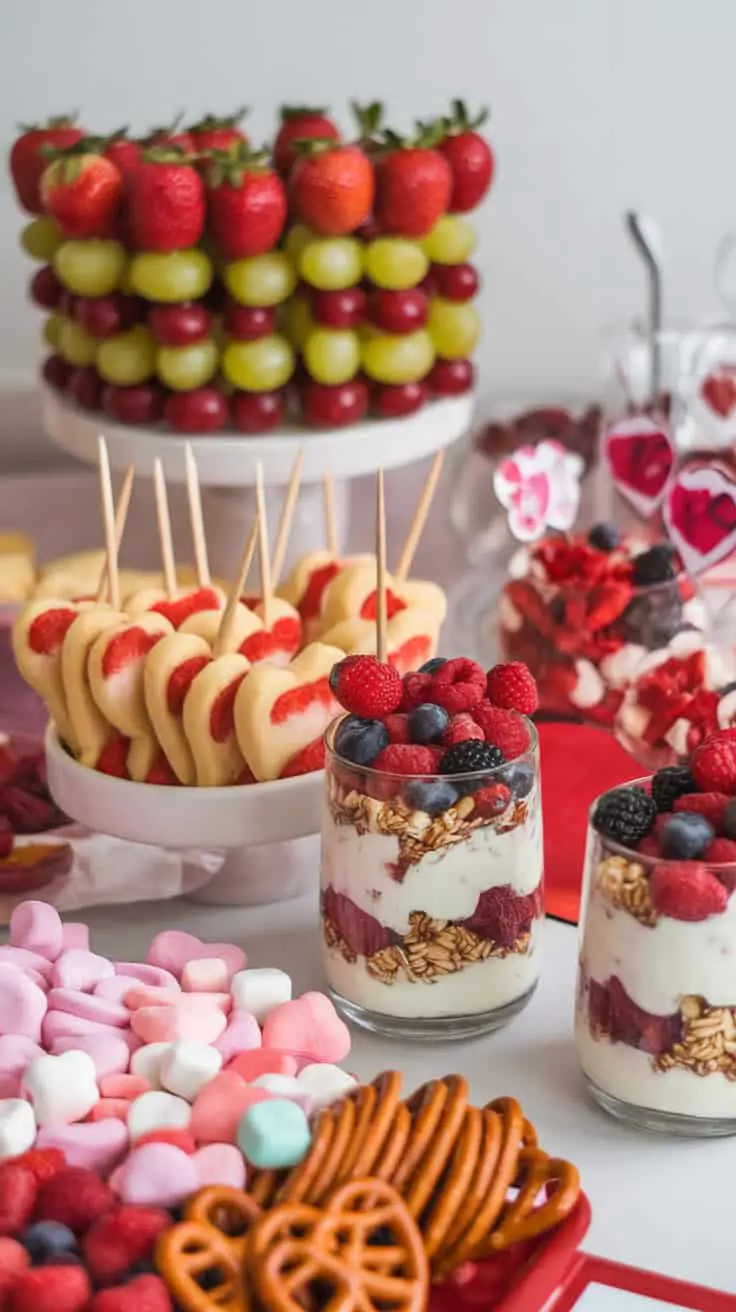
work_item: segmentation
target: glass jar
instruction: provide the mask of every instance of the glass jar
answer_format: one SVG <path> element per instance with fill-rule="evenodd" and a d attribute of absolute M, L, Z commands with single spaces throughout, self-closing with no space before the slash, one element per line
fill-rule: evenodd
<path fill-rule="evenodd" d="M 347 1018 L 375 1032 L 418 1039 L 460 1039 L 499 1028 L 529 1003 L 539 976 L 538 938 L 543 912 L 542 885 L 543 861 L 538 739 L 533 724 L 521 716 L 529 747 L 521 756 L 490 771 L 463 775 L 399 776 L 356 766 L 336 755 L 333 743 L 337 720 L 327 732 L 321 871 L 321 919 L 324 967 L 334 1001 Z"/>
<path fill-rule="evenodd" d="M 680 886 L 678 905 L 665 896 L 673 863 L 629 849 L 601 836 L 589 825 L 583 884 L 575 1022 L 575 1045 L 587 1086 L 594 1099 L 609 1113 L 640 1128 L 690 1136 L 736 1134 L 736 896 L 736 865 L 710 865 L 704 861 L 676 863 L 680 881 L 685 864 L 692 866 L 693 881 L 718 881 L 709 889 L 710 905 L 721 909 L 703 916 Z"/>

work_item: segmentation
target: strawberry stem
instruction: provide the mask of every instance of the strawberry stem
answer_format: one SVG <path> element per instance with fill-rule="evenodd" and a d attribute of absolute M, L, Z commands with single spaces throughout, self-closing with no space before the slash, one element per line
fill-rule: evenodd
<path fill-rule="evenodd" d="M 284 105 L 280 109 L 280 113 L 281 123 L 304 117 L 318 117 L 325 116 L 328 112 L 327 107 L 291 106 Z"/>
<path fill-rule="evenodd" d="M 249 112 L 248 107 L 242 107 L 232 114 L 225 116 L 206 115 L 199 121 L 189 127 L 189 132 L 200 133 L 222 129 L 233 128 L 243 120 Z"/>

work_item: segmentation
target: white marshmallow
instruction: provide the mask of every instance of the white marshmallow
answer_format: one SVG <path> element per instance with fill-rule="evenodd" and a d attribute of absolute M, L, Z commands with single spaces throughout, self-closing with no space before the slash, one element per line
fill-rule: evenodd
<path fill-rule="evenodd" d="M 94 1062 L 86 1052 L 72 1049 L 57 1055 L 44 1054 L 32 1060 L 23 1077 L 22 1089 L 32 1102 L 36 1120 L 39 1127 L 73 1124 L 83 1120 L 100 1099 Z"/>
<path fill-rule="evenodd" d="M 687 741 L 689 732 L 692 726 L 689 721 L 678 718 L 667 731 L 664 736 L 665 740 L 680 757 L 687 757 L 688 753 Z"/>
<path fill-rule="evenodd" d="M 33 1109 L 29 1102 L 20 1098 L 8 1098 L 0 1100 L 0 1160 L 20 1155 L 32 1147 L 36 1137 L 36 1122 Z"/>
<path fill-rule="evenodd" d="M 581 709 L 589 708 L 598 704 L 603 698 L 605 694 L 605 685 L 597 669 L 589 660 L 579 659 L 574 662 L 577 678 L 576 684 L 569 694 L 569 699 L 572 704 Z"/>
<path fill-rule="evenodd" d="M 498 603 L 498 620 L 501 628 L 514 633 L 519 631 L 523 624 L 523 618 L 504 591 L 500 595 Z"/>
<path fill-rule="evenodd" d="M 516 580 L 523 579 L 528 575 L 530 566 L 530 553 L 527 547 L 521 546 L 512 555 L 508 564 L 508 573 L 510 578 Z"/>
<path fill-rule="evenodd" d="M 319 1110 L 343 1096 L 357 1084 L 357 1080 L 338 1066 L 330 1063 L 315 1063 L 304 1066 L 297 1077 L 297 1081 L 311 1096 L 314 1110 Z"/>
<path fill-rule="evenodd" d="M 127 1128 L 132 1142 L 151 1132 L 164 1129 L 187 1129 L 191 1116 L 191 1108 L 184 1099 L 163 1091 L 151 1091 L 143 1094 L 131 1102 L 128 1113 Z"/>
<path fill-rule="evenodd" d="M 288 974 L 276 968 L 255 968 L 237 972 L 230 983 L 234 1009 L 247 1011 L 254 1015 L 259 1024 L 263 1024 L 269 1012 L 276 1006 L 292 999 L 292 982 Z"/>
<path fill-rule="evenodd" d="M 625 643 L 619 650 L 608 655 L 600 662 L 600 672 L 606 682 L 610 687 L 617 688 L 625 686 L 632 678 L 646 655 L 646 650 L 642 645 L 631 643 Z"/>
<path fill-rule="evenodd" d="M 132 1054 L 130 1064 L 131 1073 L 146 1079 L 153 1091 L 162 1090 L 162 1085 L 160 1076 L 162 1062 L 172 1045 L 168 1042 L 155 1042 L 141 1047 Z"/>
<path fill-rule="evenodd" d="M 164 1089 L 192 1103 L 199 1093 L 219 1072 L 222 1066 L 222 1057 L 215 1048 L 195 1041 L 181 1040 L 170 1045 L 169 1050 L 164 1054 L 160 1064 L 159 1077 Z"/>
<path fill-rule="evenodd" d="M 684 604 L 682 610 L 682 614 L 683 622 L 696 628 L 701 630 L 705 630 L 707 623 L 707 614 L 706 609 L 702 601 L 698 597 L 694 597 Z"/>
<path fill-rule="evenodd" d="M 731 727 L 736 719 L 736 688 L 721 698 L 717 707 L 717 716 L 719 727 L 723 729 Z"/>
<path fill-rule="evenodd" d="M 642 739 L 651 718 L 651 713 L 636 702 L 635 698 L 628 693 L 618 714 L 618 725 L 632 740 L 637 741 Z"/>
<path fill-rule="evenodd" d="M 703 633 L 692 630 L 683 630 L 672 637 L 669 644 L 669 650 L 665 649 L 667 656 L 675 655 L 681 657 L 701 649 L 705 651 Z"/>
<path fill-rule="evenodd" d="M 309 1089 L 300 1083 L 297 1077 L 275 1073 L 265 1073 L 249 1083 L 254 1087 L 263 1088 L 278 1098 L 285 1099 L 296 1102 L 301 1106 L 306 1115 L 310 1115 L 315 1108 L 315 1104 Z"/>

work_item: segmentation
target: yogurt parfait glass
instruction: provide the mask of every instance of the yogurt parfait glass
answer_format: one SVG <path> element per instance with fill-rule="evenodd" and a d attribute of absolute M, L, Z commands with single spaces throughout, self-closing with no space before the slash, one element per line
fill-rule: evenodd
<path fill-rule="evenodd" d="M 581 915 L 575 1022 L 575 1045 L 588 1090 L 601 1107 L 616 1117 L 641 1129 L 698 1137 L 736 1134 L 736 894 L 736 862 L 700 860 L 678 861 L 648 854 L 659 845 L 654 831 L 635 848 L 623 845 L 597 832 L 591 822 L 588 832 Z M 643 779 L 615 793 L 647 792 L 651 781 Z M 721 838 L 717 843 L 734 852 L 736 844 Z M 600 797 L 590 810 L 594 818 Z"/>
<path fill-rule="evenodd" d="M 532 722 L 520 716 L 529 737 L 524 754 L 495 768 L 470 774 L 407 776 L 356 766 L 338 756 L 333 746 L 337 720 L 327 732 L 321 868 L 321 922 L 324 967 L 334 1002 L 347 1018 L 375 1032 L 418 1040 L 461 1039 L 496 1029 L 511 1020 L 531 1000 L 540 972 L 539 934 L 543 913 L 543 858 L 538 736 Z"/>

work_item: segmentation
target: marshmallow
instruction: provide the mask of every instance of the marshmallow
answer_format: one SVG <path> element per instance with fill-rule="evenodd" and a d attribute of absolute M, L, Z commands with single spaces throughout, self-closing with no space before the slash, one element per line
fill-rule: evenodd
<path fill-rule="evenodd" d="M 199 992 L 216 993 L 227 991 L 229 987 L 230 977 L 226 963 L 220 958 L 214 957 L 210 958 L 202 957 L 188 961 L 185 965 L 182 973 L 181 982 L 182 990 L 190 992 Z"/>
<path fill-rule="evenodd" d="M 222 1057 L 216 1049 L 208 1045 L 191 1041 L 184 1040 L 174 1043 L 164 1055 L 160 1066 L 160 1080 L 164 1088 L 189 1102 L 193 1102 L 201 1091 L 220 1071 L 222 1064 Z"/>
<path fill-rule="evenodd" d="M 40 1040 L 42 1023 L 47 1009 L 46 996 L 42 989 L 15 966 L 0 963 L 0 1033 L 15 1033 L 27 1036 L 37 1042 Z"/>
<path fill-rule="evenodd" d="M 152 1090 L 158 1090 L 162 1088 L 160 1076 L 162 1061 L 172 1045 L 167 1042 L 157 1042 L 144 1045 L 134 1052 L 130 1060 L 130 1072 L 147 1080 Z"/>
<path fill-rule="evenodd" d="M 84 949 L 72 948 L 62 952 L 54 964 L 51 980 L 54 987 L 77 990 L 84 992 L 91 992 L 101 979 L 115 975 L 114 966 L 107 958 Z"/>
<path fill-rule="evenodd" d="M 0 1099 L 0 1160 L 20 1155 L 33 1147 L 36 1136 L 36 1122 L 33 1109 L 25 1099 L 17 1098 Z"/>
<path fill-rule="evenodd" d="M 357 1084 L 356 1079 L 336 1065 L 329 1063 L 313 1063 L 303 1067 L 297 1077 L 297 1082 L 311 1097 L 314 1110 L 319 1110 L 342 1097 Z"/>
<path fill-rule="evenodd" d="M 19 1096 L 23 1075 L 32 1060 L 44 1052 L 38 1044 L 27 1036 L 16 1034 L 5 1034 L 0 1037 L 0 1098 L 15 1098 Z"/>
<path fill-rule="evenodd" d="M 78 948 L 79 949 L 89 950 L 89 927 L 85 924 L 81 922 L 65 922 L 62 926 L 62 945 L 64 949 Z"/>
<path fill-rule="evenodd" d="M 62 1035 L 54 1039 L 51 1049 L 52 1055 L 59 1055 L 71 1051 L 81 1051 L 87 1053 L 92 1060 L 98 1080 L 112 1074 L 119 1074 L 127 1071 L 130 1058 L 130 1050 L 122 1030 L 105 1029 L 98 1032 L 78 1035 Z"/>
<path fill-rule="evenodd" d="M 89 1121 L 67 1126 L 54 1126 L 39 1130 L 36 1142 L 38 1148 L 57 1148 L 64 1153 L 68 1165 L 82 1167 L 106 1176 L 121 1160 L 127 1148 L 129 1140 L 127 1128 L 120 1119 L 108 1118 L 101 1121 Z"/>
<path fill-rule="evenodd" d="M 53 966 L 50 961 L 36 953 L 23 948 L 4 944 L 0 949 L 0 965 L 8 965 L 16 967 L 23 971 L 31 971 L 42 976 L 45 980 L 50 981 Z"/>
<path fill-rule="evenodd" d="M 159 934 L 153 941 L 146 962 L 142 963 L 134 962 L 115 962 L 115 974 L 133 979 L 141 983 L 151 986 L 177 990 L 179 986 L 176 974 L 154 962 L 151 953 L 156 942 L 164 936 Z"/>
<path fill-rule="evenodd" d="M 198 1144 L 221 1143 L 234 1143 L 244 1111 L 257 1102 L 269 1100 L 271 1096 L 267 1090 L 249 1086 L 236 1072 L 227 1070 L 220 1073 L 202 1089 L 192 1108 L 191 1131 Z"/>
<path fill-rule="evenodd" d="M 65 1012 L 75 1017 L 114 1027 L 127 1027 L 130 1018 L 128 1009 L 119 1003 L 74 989 L 60 988 L 52 988 L 47 996 L 48 1009 Z"/>
<path fill-rule="evenodd" d="M 227 1064 L 231 1059 L 241 1052 L 259 1048 L 262 1042 L 260 1027 L 254 1016 L 250 1012 L 234 1009 L 229 1019 L 227 1027 L 223 1034 L 216 1040 L 214 1046 L 221 1055 L 223 1060 L 223 1064 Z"/>
<path fill-rule="evenodd" d="M 252 1082 L 251 1087 L 264 1089 L 274 1097 L 280 1099 L 287 1099 L 297 1102 L 304 1111 L 306 1115 L 310 1115 L 314 1109 L 314 1102 L 306 1086 L 301 1085 L 296 1076 L 272 1072 L 268 1072 L 258 1076 Z"/>
<path fill-rule="evenodd" d="M 151 1142 L 134 1148 L 118 1173 L 116 1179 L 116 1190 L 124 1203 L 165 1208 L 176 1207 L 200 1187 L 199 1174 L 195 1160 L 176 1146 L 167 1143 Z"/>
<path fill-rule="evenodd" d="M 499 597 L 497 610 L 499 626 L 505 631 L 515 633 L 519 631 L 523 624 L 523 617 L 511 601 L 506 593 L 502 592 Z"/>
<path fill-rule="evenodd" d="M 53 961 L 61 954 L 63 943 L 62 922 L 55 908 L 45 902 L 29 900 L 22 903 L 16 907 L 10 918 L 10 945 L 36 953 L 49 961 Z"/>
<path fill-rule="evenodd" d="M 168 1128 L 187 1129 L 191 1118 L 191 1108 L 185 1100 L 165 1091 L 152 1090 L 139 1096 L 129 1105 L 127 1127 L 132 1142 L 153 1131 Z"/>
<path fill-rule="evenodd" d="M 264 967 L 240 971 L 232 978 L 231 991 L 235 1010 L 249 1012 L 261 1025 L 272 1008 L 292 998 L 292 982 L 289 975 L 277 968 Z"/>
<path fill-rule="evenodd" d="M 595 666 L 589 660 L 579 659 L 575 661 L 576 683 L 568 695 L 571 703 L 580 709 L 586 709 L 597 705 L 603 698 L 605 694 L 605 686 L 604 682 Z"/>
<path fill-rule="evenodd" d="M 70 1124 L 83 1120 L 90 1112 L 99 1098 L 95 1067 L 91 1057 L 83 1051 L 71 1050 L 59 1055 L 43 1055 L 34 1059 L 26 1071 L 23 1082 L 23 1089 L 32 1103 L 39 1127 Z"/>
<path fill-rule="evenodd" d="M 243 1189 L 246 1182 L 246 1168 L 242 1154 L 235 1145 L 226 1143 L 212 1143 L 202 1147 L 193 1155 L 193 1161 L 196 1168 L 199 1188 L 209 1185 L 225 1185 L 235 1189 Z"/>
<path fill-rule="evenodd" d="M 283 1169 L 293 1166 L 303 1159 L 310 1146 L 311 1136 L 308 1120 L 303 1110 L 297 1103 L 284 1099 L 272 1099 L 249 1106 L 244 1113 L 238 1126 L 237 1143 L 246 1160 L 253 1166 L 264 1169 Z"/>
<path fill-rule="evenodd" d="M 320 1061 L 334 1063 L 342 1061 L 350 1051 L 350 1033 L 338 1014 L 330 998 L 318 991 L 310 991 L 293 1000 L 282 1003 L 270 1011 L 264 1023 L 263 1032 L 263 1044 L 286 1053 L 300 1053 L 311 1058 L 314 1063 Z"/>
<path fill-rule="evenodd" d="M 227 1022 L 223 1011 L 210 998 L 202 999 L 183 994 L 183 1001 L 174 1005 L 148 1006 L 140 1008 L 133 1013 L 132 1026 L 134 1033 L 146 1043 L 171 1042 L 181 1039 L 188 1039 L 205 1044 L 213 1043 L 225 1030 Z"/>

